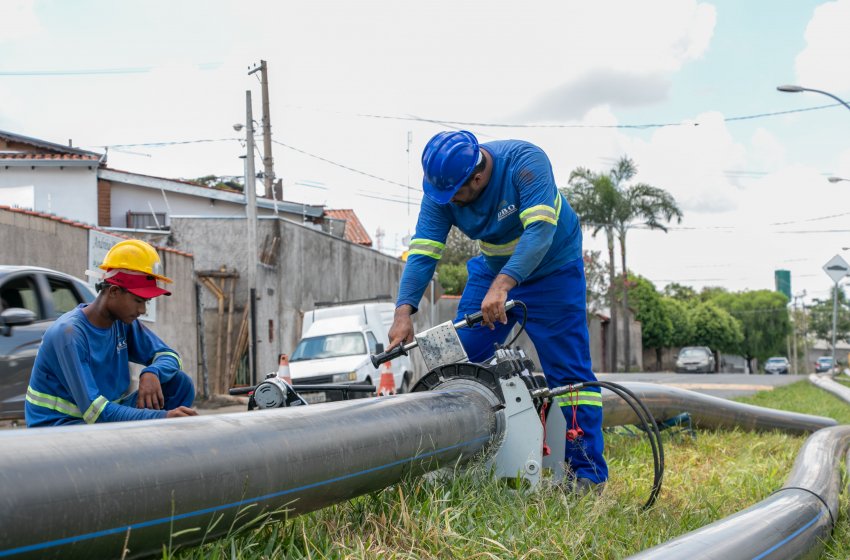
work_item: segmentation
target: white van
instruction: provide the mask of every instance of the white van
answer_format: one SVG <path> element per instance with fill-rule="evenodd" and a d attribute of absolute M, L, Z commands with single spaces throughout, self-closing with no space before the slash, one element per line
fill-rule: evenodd
<path fill-rule="evenodd" d="M 394 303 L 359 303 L 321 307 L 305 313 L 302 328 L 302 337 L 290 358 L 290 374 L 294 384 L 338 383 L 379 385 L 384 366 L 377 370 L 371 363 L 370 354 L 382 353 L 388 341 L 388 331 L 392 323 L 395 307 Z M 397 393 L 406 392 L 410 389 L 414 376 L 410 357 L 402 356 L 391 361 L 390 365 Z M 323 393 L 305 393 L 305 398 L 310 402 L 342 399 L 342 393 L 338 391 Z"/>

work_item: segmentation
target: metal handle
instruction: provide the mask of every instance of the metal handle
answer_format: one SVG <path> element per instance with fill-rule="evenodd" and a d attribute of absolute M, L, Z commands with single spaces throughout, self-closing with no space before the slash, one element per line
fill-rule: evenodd
<path fill-rule="evenodd" d="M 456 329 L 458 328 L 471 327 L 483 320 L 483 315 L 481 311 L 469 315 L 465 315 L 463 319 L 453 324 Z M 505 311 L 507 312 L 517 305 L 516 300 L 508 300 L 505 304 Z"/>
<path fill-rule="evenodd" d="M 409 350 L 416 347 L 418 345 L 415 341 L 406 345 L 402 344 L 379 354 L 370 355 L 370 359 L 374 367 L 377 368 L 382 364 L 403 355 L 407 355 Z"/>

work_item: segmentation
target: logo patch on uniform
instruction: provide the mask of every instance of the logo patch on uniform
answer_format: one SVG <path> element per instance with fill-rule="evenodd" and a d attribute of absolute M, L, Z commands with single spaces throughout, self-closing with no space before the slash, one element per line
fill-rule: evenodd
<path fill-rule="evenodd" d="M 118 343 L 116 349 L 116 351 L 120 353 L 122 350 L 126 350 L 127 348 L 127 344 L 126 339 L 122 337 L 118 339 Z"/>
<path fill-rule="evenodd" d="M 500 221 L 509 216 L 517 212 L 517 208 L 515 204 L 511 204 L 504 207 L 499 210 L 497 216 L 497 220 Z M 501 202 L 503 205 L 507 204 L 506 200 Z"/>

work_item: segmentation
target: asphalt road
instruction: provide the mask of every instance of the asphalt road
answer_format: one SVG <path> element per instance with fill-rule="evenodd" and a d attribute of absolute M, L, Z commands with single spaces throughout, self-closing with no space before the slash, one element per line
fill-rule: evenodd
<path fill-rule="evenodd" d="M 734 374 L 730 373 L 710 374 L 680 374 L 665 372 L 642 373 L 603 373 L 597 374 L 598 380 L 618 382 L 629 381 L 655 383 L 694 391 L 727 399 L 754 394 L 759 391 L 768 391 L 776 387 L 786 385 L 806 379 L 808 375 L 788 375 Z"/>

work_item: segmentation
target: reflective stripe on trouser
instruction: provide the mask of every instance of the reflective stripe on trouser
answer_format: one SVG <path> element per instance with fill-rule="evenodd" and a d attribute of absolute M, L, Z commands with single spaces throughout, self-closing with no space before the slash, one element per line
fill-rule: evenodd
<path fill-rule="evenodd" d="M 165 403 L 164 410 L 171 410 L 180 406 L 192 407 L 195 395 L 194 385 L 190 377 L 184 371 L 180 371 L 169 380 L 161 384 Z M 118 404 L 138 408 L 136 405 L 138 393 L 137 390 L 122 399 Z"/>
<path fill-rule="evenodd" d="M 579 382 L 596 380 L 591 365 L 586 313 L 584 268 L 582 259 L 578 259 L 546 277 L 536 281 L 519 285 L 509 292 L 508 299 L 522 300 L 529 309 L 526 330 L 534 345 L 550 388 Z M 607 466 L 603 456 L 602 415 L 601 403 L 594 402 L 585 404 L 580 402 L 576 409 L 576 420 L 584 433 L 583 437 L 567 443 L 566 458 L 574 475 L 598 482 L 606 480 L 608 475 Z M 503 343 L 515 323 L 522 318 L 522 310 L 518 307 L 510 311 L 508 325 L 497 324 L 494 330 L 481 327 L 457 330 L 471 361 L 480 362 L 493 355 L 493 342 Z M 495 275 L 480 256 L 472 259 L 467 264 L 469 278 L 460 301 L 456 320 L 462 319 L 464 315 L 478 311 Z M 572 427 L 573 413 L 571 406 L 560 407 L 566 418 L 568 429 Z M 588 387 L 581 392 L 600 393 L 597 387 Z"/>

